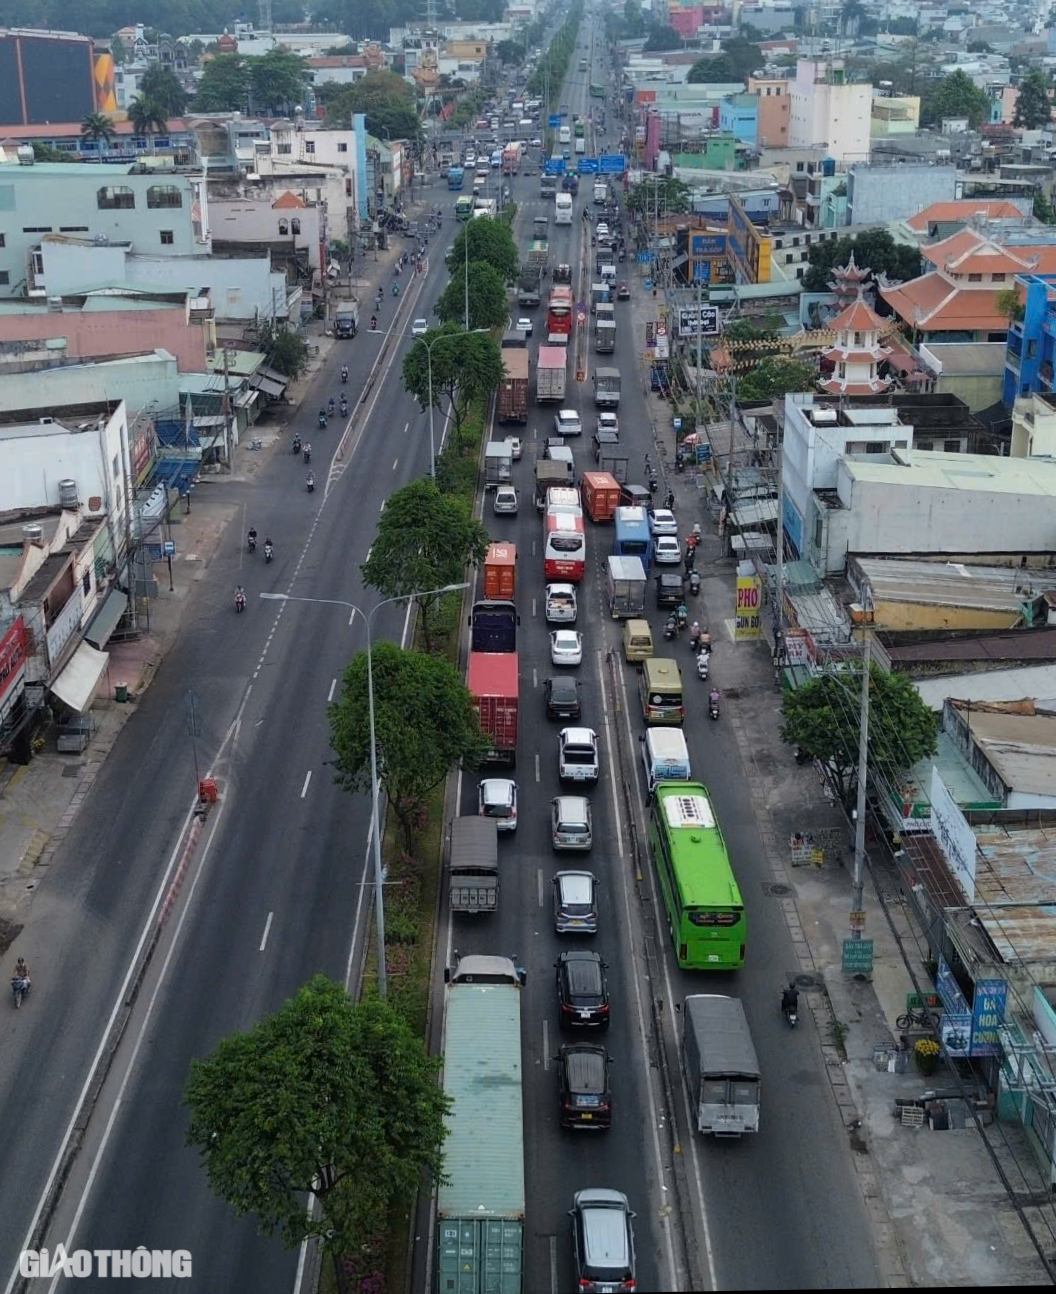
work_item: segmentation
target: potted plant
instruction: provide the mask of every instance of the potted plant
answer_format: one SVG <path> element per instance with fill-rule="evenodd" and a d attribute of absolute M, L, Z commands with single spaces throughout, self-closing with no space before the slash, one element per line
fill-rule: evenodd
<path fill-rule="evenodd" d="M 929 1076 L 934 1073 L 937 1067 L 941 1050 L 940 1045 L 934 1040 L 930 1038 L 920 1038 L 914 1045 L 914 1049 L 917 1066 L 922 1075 Z"/>

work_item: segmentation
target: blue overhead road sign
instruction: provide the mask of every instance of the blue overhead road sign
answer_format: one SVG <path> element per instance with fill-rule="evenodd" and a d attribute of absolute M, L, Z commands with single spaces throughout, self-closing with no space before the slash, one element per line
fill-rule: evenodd
<path fill-rule="evenodd" d="M 602 155 L 600 159 L 600 172 L 603 174 L 622 174 L 626 168 L 626 159 L 621 153 L 616 155 Z"/>
<path fill-rule="evenodd" d="M 548 126 L 551 128 L 557 128 L 560 126 L 561 118 L 559 114 L 550 114 L 548 118 Z"/>
<path fill-rule="evenodd" d="M 565 167 L 565 163 L 563 159 L 550 159 L 545 164 L 545 174 L 550 175 L 560 175 L 564 173 Z"/>
<path fill-rule="evenodd" d="M 582 157 L 578 159 L 578 168 L 581 173 L 597 173 L 599 168 L 599 164 L 597 159 Z"/>

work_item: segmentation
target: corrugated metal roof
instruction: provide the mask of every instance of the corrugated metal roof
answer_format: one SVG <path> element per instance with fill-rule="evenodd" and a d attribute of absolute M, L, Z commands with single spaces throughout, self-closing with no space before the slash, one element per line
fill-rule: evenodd
<path fill-rule="evenodd" d="M 1047 660 L 1056 659 L 1056 628 L 1034 628 L 1029 630 L 1019 629 L 990 634 L 970 634 L 963 637 L 944 637 L 942 632 L 918 642 L 899 642 L 900 633 L 886 633 L 877 634 L 891 662 L 920 662 L 963 660 L 997 661 L 1039 659 Z"/>
<path fill-rule="evenodd" d="M 1056 719 L 1047 715 L 1002 713 L 980 710 L 968 714 L 972 738 L 1010 790 L 1031 794 L 1056 796 Z"/>
<path fill-rule="evenodd" d="M 1010 831 L 976 828 L 978 846 L 975 909 L 986 932 L 1006 963 L 1051 962 L 1056 954 L 1056 834 L 1042 830 Z"/>
<path fill-rule="evenodd" d="M 453 1100 L 444 1149 L 444 1171 L 450 1180 L 438 1190 L 438 1211 L 441 1216 L 523 1216 L 525 1209 L 520 1014 L 520 989 L 511 986 L 463 984 L 447 991 L 444 1030 L 444 1090 Z"/>
<path fill-rule="evenodd" d="M 904 559 L 857 557 L 851 561 L 868 581 L 875 600 L 1008 611 L 1010 628 L 1018 617 L 1022 602 L 1032 601 L 1043 592 L 1056 588 L 1056 571 L 1042 570 L 1031 571 L 1005 566 L 971 565 L 959 562 L 934 562 Z"/>
<path fill-rule="evenodd" d="M 948 697 L 972 703 L 1010 701 L 1028 698 L 1056 709 L 1056 664 L 1004 670 L 982 670 L 969 673 L 914 680 L 914 685 L 922 700 L 934 711 L 941 711 Z"/>
<path fill-rule="evenodd" d="M 845 458 L 842 464 L 850 476 L 863 482 L 881 485 L 908 486 L 1031 496 L 1056 496 L 1056 462 L 1039 458 L 1023 459 L 932 451 L 902 450 L 899 454 L 907 460 L 903 463 L 881 463 Z"/>

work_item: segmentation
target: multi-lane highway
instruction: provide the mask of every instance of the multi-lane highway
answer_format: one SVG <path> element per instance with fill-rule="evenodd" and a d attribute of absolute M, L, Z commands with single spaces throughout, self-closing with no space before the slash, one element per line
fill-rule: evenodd
<path fill-rule="evenodd" d="M 184 698 L 193 688 L 202 718 L 198 752 L 223 781 L 223 801 L 211 817 L 143 991 L 47 1239 L 83 1248 L 186 1248 L 194 1254 L 193 1290 L 288 1294 L 297 1285 L 299 1261 L 212 1197 L 195 1154 L 186 1149 L 179 1097 L 191 1059 L 273 1009 L 317 970 L 344 981 L 364 918 L 368 806 L 332 784 L 325 706 L 349 656 L 364 645 L 362 625 L 337 606 L 260 602 L 260 591 L 374 604 L 358 577 L 385 497 L 428 468 L 428 422 L 398 381 L 403 341 L 387 353 L 329 491 L 308 496 L 293 455 L 278 453 L 245 490 L 244 522 L 232 526 L 187 612 L 181 638 L 124 732 L 37 900 L 34 1007 L 3 1027 L 0 1092 L 0 1156 L 9 1190 L 0 1217 L 0 1291 L 4 1289 L 53 1170 L 106 1022 L 128 991 L 124 981 L 189 811 L 190 761 Z M 583 722 L 598 730 L 602 775 L 592 794 L 595 846 L 587 864 L 601 879 L 601 929 L 591 943 L 609 962 L 614 1119 L 611 1131 L 592 1137 L 560 1131 L 553 1058 L 560 1045 L 552 963 L 571 941 L 555 936 L 550 911 L 549 801 L 557 792 L 557 725 L 545 719 L 541 684 L 550 673 L 539 520 L 531 504 L 533 462 L 551 428 L 552 408 L 532 406 L 516 478 L 523 500 L 518 517 L 483 516 L 492 534 L 518 543 L 522 721 L 517 770 L 521 817 L 515 837 L 500 842 L 504 881 L 500 911 L 487 927 L 444 929 L 440 949 L 515 953 L 528 972 L 523 1004 L 527 1197 L 526 1291 L 557 1291 L 574 1287 L 567 1215 L 576 1188 L 600 1184 L 624 1190 L 636 1211 L 639 1289 L 859 1287 L 878 1283 L 867 1219 L 812 1031 L 787 1034 L 775 1004 L 782 979 L 795 962 L 780 908 L 763 894 L 767 871 L 736 744 L 722 723 L 705 725 L 704 693 L 687 670 L 687 735 L 695 770 L 711 786 L 749 913 L 746 969 L 721 981 L 678 973 L 668 953 L 660 984 L 646 978 L 641 903 L 656 901 L 651 875 L 636 885 L 627 816 L 618 797 L 617 730 L 630 751 L 640 731 L 633 677 L 621 662 L 615 683 L 604 659 L 620 632 L 602 609 L 601 577 L 611 532 L 588 523 L 588 571 L 581 592 Z M 682 1217 L 664 1156 L 667 1139 L 649 1001 L 663 999 L 665 1028 L 683 995 L 712 988 L 744 998 L 764 1074 L 763 1132 L 741 1143 L 703 1144 L 690 1132 L 676 1072 L 676 1114 L 690 1191 L 689 1212 Z M 629 306 L 619 304 L 617 352 L 604 360 L 622 369 L 621 440 L 635 468 L 654 450 Z M 307 400 L 299 428 L 315 445 L 320 484 L 341 428 L 317 432 L 313 410 L 338 387 L 338 366 L 350 363 L 352 392 L 363 388 L 380 343 L 364 333 L 332 353 Z M 582 187 L 571 228 L 554 226 L 536 175 L 512 181 L 521 247 L 535 215 L 550 215 L 551 260 L 581 265 L 588 184 Z M 572 113 L 589 111 L 588 82 L 611 84 L 597 19 L 587 16 L 563 96 Z M 428 315 L 446 280 L 440 254 L 456 230 L 448 216 L 417 306 L 406 315 Z M 593 411 L 589 381 L 577 387 L 570 374 L 569 406 L 579 410 L 585 433 L 574 447 L 578 473 L 588 466 Z M 246 557 L 241 540 L 249 521 L 277 541 L 274 565 Z M 406 626 L 402 609 L 380 616 L 379 631 L 399 642 Z M 234 617 L 230 594 L 236 581 L 247 586 L 250 613 Z M 476 812 L 476 777 L 462 777 L 460 811 Z M 546 306 L 534 314 L 538 345 Z"/>

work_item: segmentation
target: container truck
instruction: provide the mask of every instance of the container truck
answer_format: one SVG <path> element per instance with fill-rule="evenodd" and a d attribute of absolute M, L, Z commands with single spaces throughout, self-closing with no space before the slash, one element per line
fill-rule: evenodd
<path fill-rule="evenodd" d="M 475 601 L 469 620 L 471 631 L 471 650 L 475 652 L 498 653 L 515 652 L 518 618 L 513 601 Z"/>
<path fill-rule="evenodd" d="M 640 617 L 644 609 L 645 599 L 646 573 L 640 557 L 610 555 L 607 560 L 607 572 L 606 591 L 611 617 L 622 619 Z"/>
<path fill-rule="evenodd" d="M 537 403 L 562 401 L 565 397 L 566 383 L 567 349 L 562 346 L 539 345 L 536 375 L 536 397 Z"/>
<path fill-rule="evenodd" d="M 568 472 L 564 463 L 542 458 L 537 458 L 535 468 L 535 498 L 537 510 L 541 513 L 545 511 L 548 492 L 552 487 L 565 486 L 568 482 Z"/>
<path fill-rule="evenodd" d="M 620 371 L 615 368 L 595 368 L 593 375 L 594 399 L 595 406 L 601 408 L 615 408 L 619 405 L 621 380 Z"/>
<path fill-rule="evenodd" d="M 507 441 L 492 441 L 485 446 L 485 489 L 489 490 L 510 482 L 512 474 L 512 449 Z"/>
<path fill-rule="evenodd" d="M 521 151 L 518 143 L 510 143 L 503 149 L 502 158 L 502 173 L 506 175 L 513 175 L 518 173 L 520 167 Z"/>
<path fill-rule="evenodd" d="M 442 1041 L 444 1090 L 450 1102 L 443 1153 L 443 1183 L 437 1187 L 438 1289 L 445 1294 L 522 1294 L 525 1207 L 521 1027 L 521 992 L 526 976 L 508 957 L 467 954 L 452 968 L 445 968 L 444 1016 Z"/>
<path fill-rule="evenodd" d="M 483 762 L 515 766 L 519 702 L 518 681 L 518 654 L 514 652 L 493 653 L 471 652 L 469 658 L 467 684 L 482 732 L 489 744 Z"/>
<path fill-rule="evenodd" d="M 743 1006 L 739 999 L 715 994 L 700 994 L 686 997 L 682 1012 L 682 1064 L 692 1103 L 692 1116 L 698 1132 L 720 1136 L 739 1136 L 746 1132 L 758 1132 L 760 1107 L 760 1070 Z"/>
<path fill-rule="evenodd" d="M 483 583 L 484 597 L 489 600 L 513 601 L 516 593 L 516 546 L 512 543 L 499 541 L 490 544 L 486 554 L 483 569 Z"/>
<path fill-rule="evenodd" d="M 498 903 L 499 876 L 498 869 L 497 825 L 494 819 L 476 816 L 466 816 L 453 819 L 449 836 L 447 864 L 451 913 L 477 915 L 496 912 Z"/>
<path fill-rule="evenodd" d="M 538 267 L 527 265 L 522 266 L 518 291 L 518 305 L 527 308 L 535 308 L 541 304 L 540 286 L 541 280 L 541 275 Z"/>
<path fill-rule="evenodd" d="M 581 480 L 583 504 L 585 511 L 595 523 L 611 521 L 619 504 L 620 494 L 620 485 L 610 473 L 602 471 L 589 471 L 584 473 Z"/>
<path fill-rule="evenodd" d="M 499 422 L 527 422 L 528 410 L 529 355 L 525 348 L 505 348 L 500 350 L 504 371 L 498 390 L 497 414 Z"/>
<path fill-rule="evenodd" d="M 541 199 L 555 199 L 558 188 L 558 177 L 555 175 L 547 175 L 545 174 L 541 176 L 540 185 L 540 195 Z"/>

